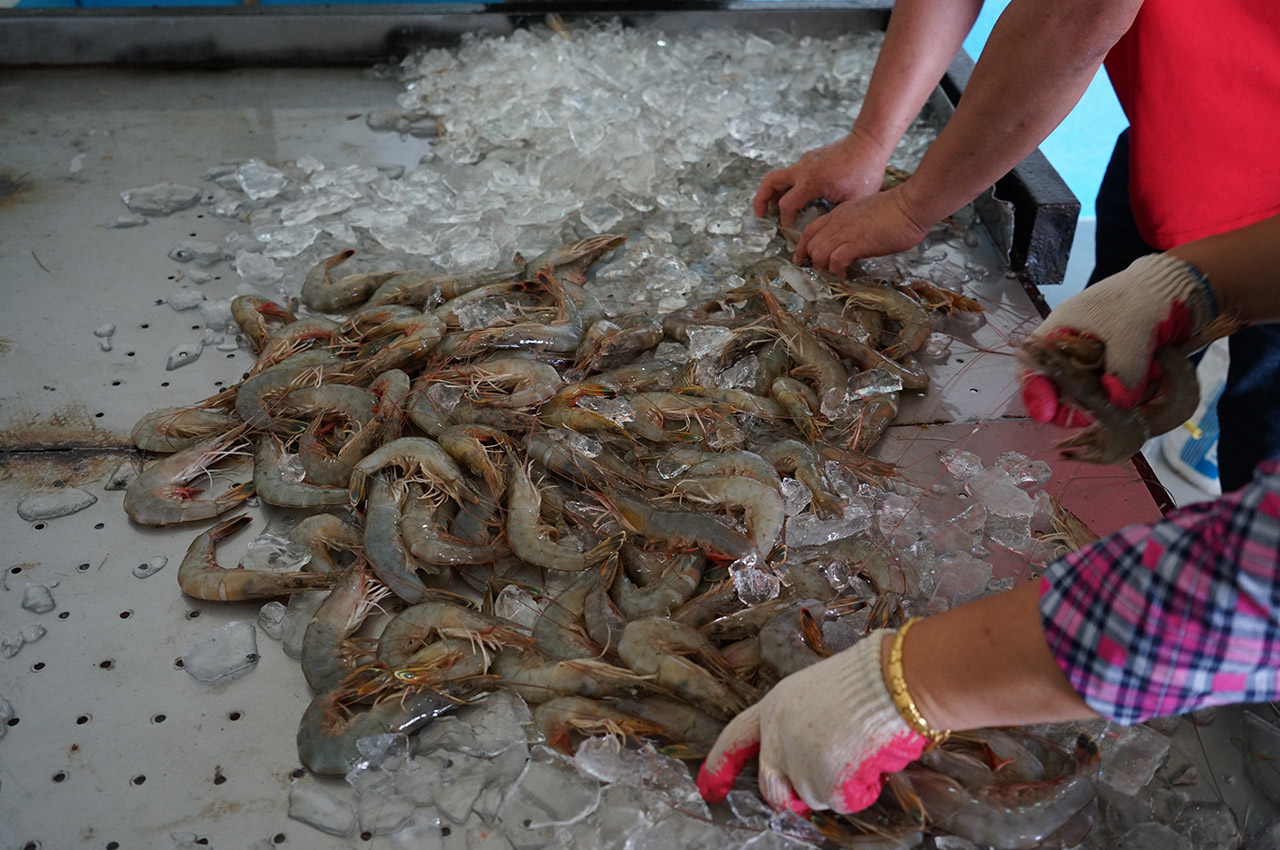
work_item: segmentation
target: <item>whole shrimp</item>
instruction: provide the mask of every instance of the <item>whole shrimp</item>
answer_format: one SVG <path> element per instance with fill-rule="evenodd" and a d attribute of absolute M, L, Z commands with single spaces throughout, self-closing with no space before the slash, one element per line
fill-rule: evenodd
<path fill-rule="evenodd" d="M 411 485 L 406 506 L 401 514 L 400 529 L 404 543 L 416 561 L 438 567 L 478 564 L 492 564 L 508 551 L 506 546 L 498 544 L 481 544 L 457 538 L 442 529 L 436 520 L 434 505 L 419 499 L 415 493 L 419 489 Z"/>
<path fill-rule="evenodd" d="M 693 629 L 666 618 L 652 617 L 633 621 L 625 627 L 617 652 L 627 666 L 637 673 L 654 676 L 656 683 L 713 716 L 726 719 L 741 711 L 758 696 L 754 689 L 737 680 L 731 667 L 708 640 Z M 690 656 L 706 666 L 701 666 L 686 656 Z"/>
<path fill-rule="evenodd" d="M 246 515 L 240 515 L 224 521 L 198 536 L 191 543 L 178 571 L 178 584 L 185 595 L 208 601 L 233 602 L 282 596 L 296 591 L 329 587 L 334 583 L 334 576 L 322 573 L 304 572 L 281 573 L 246 569 L 242 567 L 224 568 L 216 562 L 216 546 L 221 540 L 247 525 L 252 519 Z"/>
<path fill-rule="evenodd" d="M 1007 850 L 1018 850 L 1035 847 L 1058 830 L 1093 800 L 1096 793 L 1095 780 L 1100 760 L 1097 744 L 1087 736 L 1081 735 L 1077 742 L 1075 773 L 1035 782 L 1026 782 L 967 789 L 951 778 L 932 771 L 908 768 L 901 776 L 919 798 L 930 824 L 980 845 Z"/>
<path fill-rule="evenodd" d="M 321 513 L 309 516 L 298 522 L 286 535 L 290 542 L 304 547 L 311 552 L 311 558 L 306 565 L 307 571 L 336 573 L 340 570 L 330 554 L 331 550 L 359 553 L 363 545 L 363 530 L 340 519 L 332 514 Z"/>
<path fill-rule="evenodd" d="M 510 466 L 507 488 L 507 541 L 513 553 L 522 560 L 540 567 L 565 571 L 581 571 L 600 564 L 617 545 L 617 541 L 606 541 L 585 552 L 580 552 L 560 544 L 553 539 L 553 531 L 540 521 L 541 493 L 523 464 L 513 460 Z"/>
<path fill-rule="evenodd" d="M 262 500 L 268 504 L 285 507 L 305 508 L 342 505 L 348 503 L 348 494 L 346 488 L 325 486 L 302 481 L 292 481 L 284 476 L 282 466 L 284 451 L 282 444 L 274 435 L 264 434 L 259 439 L 255 457 L 253 484 L 256 492 Z"/>
<path fill-rule="evenodd" d="M 189 485 L 198 477 L 208 475 L 211 467 L 225 458 L 235 456 L 246 429 L 242 426 L 208 439 L 161 459 L 146 469 L 128 485 L 124 499 L 124 509 L 129 517 L 140 524 L 157 526 L 210 519 L 236 507 L 254 494 L 252 482 L 241 483 L 212 498 L 196 498 L 203 490 Z"/>
<path fill-rule="evenodd" d="M 323 260 L 311 268 L 305 277 L 300 296 L 303 303 L 312 309 L 324 312 L 334 312 L 365 301 L 376 288 L 398 272 L 387 272 L 358 273 L 334 280 L 331 275 L 332 270 L 349 260 L 356 252 L 352 249 L 348 249 Z"/>
<path fill-rule="evenodd" d="M 156 410 L 143 416 L 135 425 L 131 433 L 131 440 L 136 447 L 144 451 L 160 453 L 169 453 L 182 450 L 202 440 L 222 434 L 235 428 L 241 422 L 236 416 L 200 405 L 187 407 L 168 407 Z"/>
<path fill-rule="evenodd" d="M 352 470 L 349 488 L 351 502 L 356 505 L 363 497 L 367 481 L 371 475 L 388 467 L 401 467 L 406 478 L 426 484 L 432 489 L 443 493 L 458 502 L 477 502 L 478 496 L 462 470 L 448 453 L 434 440 L 424 437 L 402 437 L 383 445 L 356 463 Z"/>
<path fill-rule="evenodd" d="M 402 611 L 386 624 L 379 638 L 377 653 L 378 661 L 390 668 L 403 667 L 415 653 L 434 638 L 458 638 L 467 640 L 482 650 L 498 650 L 505 646 L 526 647 L 531 645 L 532 639 L 500 618 L 482 613 L 445 600 L 433 599 L 418 603 Z"/>
<path fill-rule="evenodd" d="M 691 501 L 707 504 L 718 504 L 743 510 L 745 514 L 749 538 L 759 552 L 769 553 L 780 537 L 785 519 L 785 508 L 779 487 L 745 477 L 716 476 L 701 478 L 687 478 L 676 483 L 673 491 Z"/>
<path fill-rule="evenodd" d="M 573 695 L 588 697 L 599 697 L 626 694 L 651 687 L 651 678 L 632 671 L 594 658 L 552 659 L 537 651 L 525 652 L 508 647 L 497 654 L 490 669 L 505 688 L 512 691 L 531 704 L 540 704 L 558 696 Z"/>
<path fill-rule="evenodd" d="M 390 733 L 411 733 L 457 702 L 428 689 L 398 694 L 367 707 L 354 704 L 355 691 L 341 688 L 316 695 L 304 712 L 299 725 L 296 741 L 299 758 L 303 765 L 318 775 L 344 775 L 361 755 L 355 743 L 361 738 Z"/>
<path fill-rule="evenodd" d="M 365 509 L 364 554 L 378 579 L 400 598 L 412 604 L 427 596 L 429 590 L 416 573 L 419 566 L 405 547 L 400 528 L 404 495 L 379 475 L 373 477 L 369 486 Z"/>
<path fill-rule="evenodd" d="M 908 353 L 919 350 L 932 331 L 932 323 L 926 310 L 918 302 L 887 284 L 867 278 L 852 280 L 839 280 L 832 283 L 833 290 L 849 305 L 873 310 L 899 323 L 900 329 L 889 344 L 885 346 L 884 353 L 894 359 L 900 359 Z"/>
<path fill-rule="evenodd" d="M 259 295 L 239 295 L 232 300 L 231 307 L 232 316 L 248 339 L 255 352 L 260 352 L 265 344 L 272 329 L 272 323 L 289 324 L 297 321 L 297 317 L 284 307 Z"/>
<path fill-rule="evenodd" d="M 659 735 L 663 732 L 662 727 L 603 701 L 577 696 L 559 696 L 539 705 L 532 711 L 532 723 L 546 745 L 572 755 L 570 740 L 571 732 L 593 735 L 607 734 L 619 738 Z"/>
<path fill-rule="evenodd" d="M 599 234 L 599 235 L 545 251 L 526 263 L 523 270 L 523 278 L 532 279 L 541 274 L 549 274 L 573 283 L 582 284 L 586 278 L 586 272 L 597 259 L 625 243 L 628 237 L 614 234 Z"/>
<path fill-rule="evenodd" d="M 625 529 L 642 537 L 658 539 L 677 545 L 702 547 L 710 554 L 730 560 L 738 560 L 750 557 L 761 557 L 760 551 L 747 536 L 711 516 L 685 511 L 670 511 L 653 508 L 648 502 L 614 491 L 605 491 L 599 495 L 602 500 Z"/>
<path fill-rule="evenodd" d="M 356 651 L 348 639 L 361 625 L 368 615 L 389 592 L 372 580 L 362 568 L 356 567 L 343 573 L 308 623 L 302 640 L 300 661 L 304 676 L 314 692 L 321 693 L 333 690 L 356 668 L 373 661 L 372 655 Z"/>

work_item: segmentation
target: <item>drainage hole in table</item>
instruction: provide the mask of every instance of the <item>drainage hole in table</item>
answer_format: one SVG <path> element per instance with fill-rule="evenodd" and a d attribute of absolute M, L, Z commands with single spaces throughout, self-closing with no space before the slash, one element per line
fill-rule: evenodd
<path fill-rule="evenodd" d="M 135 786 L 140 786 L 145 783 L 146 779 L 145 775 L 140 774 L 133 777 L 130 781 L 131 784 Z"/>
<path fill-rule="evenodd" d="M 107 659 L 100 662 L 98 666 L 102 669 L 107 670 L 113 669 L 115 664 L 114 659 Z"/>
<path fill-rule="evenodd" d="M 185 616 L 189 620 L 197 619 L 200 615 L 200 610 L 189 610 Z"/>
<path fill-rule="evenodd" d="M 158 724 L 163 723 L 167 718 L 166 714 L 159 713 L 154 715 L 151 719 L 151 723 Z"/>
<path fill-rule="evenodd" d="M 52 776 L 52 781 L 55 783 L 60 783 L 66 780 L 67 775 L 64 771 L 59 771 Z"/>
<path fill-rule="evenodd" d="M 85 725 L 91 721 L 91 715 L 87 714 L 83 714 L 76 718 L 76 725 Z"/>
<path fill-rule="evenodd" d="M 130 610 L 127 610 L 120 612 L 119 617 L 122 619 L 128 619 L 132 616 L 133 612 Z"/>
<path fill-rule="evenodd" d="M 44 669 L 46 665 L 44 662 L 37 662 L 32 665 L 30 669 L 34 672 L 38 672 Z"/>

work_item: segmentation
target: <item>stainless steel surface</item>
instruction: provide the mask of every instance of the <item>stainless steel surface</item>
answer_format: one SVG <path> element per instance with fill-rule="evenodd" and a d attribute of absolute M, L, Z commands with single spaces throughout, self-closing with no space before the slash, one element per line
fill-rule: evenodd
<path fill-rule="evenodd" d="M 78 70 L 9 71 L 0 80 L 4 149 L 0 181 L 0 277 L 3 281 L 0 358 L 0 538 L 7 544 L 0 588 L 0 633 L 38 622 L 48 634 L 0 662 L 0 697 L 12 702 L 17 716 L 0 741 L 0 848 L 168 847 L 173 834 L 193 834 L 225 849 L 270 842 L 292 847 L 390 846 L 385 840 L 333 839 L 287 818 L 287 785 L 298 765 L 293 734 L 309 695 L 297 663 L 261 633 L 257 668 L 227 685 L 203 685 L 174 664 L 190 643 L 226 621 L 256 619 L 258 604 L 217 606 L 185 599 L 176 587 L 175 571 L 194 530 L 147 530 L 129 524 L 121 508 L 122 493 L 103 490 L 106 477 L 129 452 L 128 431 L 144 411 L 197 399 L 235 381 L 250 361 L 246 352 L 225 354 L 208 347 L 197 363 L 166 373 L 163 362 L 173 345 L 200 337 L 199 316 L 157 303 L 183 284 L 184 267 L 165 257 L 177 239 L 221 240 L 230 227 L 195 208 L 122 231 L 105 227 L 121 213 L 120 191 L 165 180 L 197 185 L 200 172 L 225 160 L 257 157 L 272 163 L 311 154 L 332 163 L 415 164 L 426 143 L 367 131 L 362 114 L 390 104 L 398 88 L 356 69 L 241 69 L 215 73 Z M 1000 307 L 969 348 L 957 341 L 952 363 L 940 370 L 941 403 L 918 404 L 906 421 L 944 424 L 897 426 L 882 452 L 902 461 L 910 480 L 927 484 L 936 473 L 935 450 L 958 443 L 988 454 L 1012 448 L 1052 460 L 1045 432 L 1013 419 L 1014 371 L 1006 341 L 1036 315 L 1016 281 L 996 275 L 988 293 Z M 1100 470 L 1057 467 L 1068 504 L 1105 529 L 1155 516 L 1148 493 L 1131 469 Z M 71 516 L 29 524 L 13 509 L 26 494 L 60 486 L 78 486 L 99 497 L 96 505 Z M 28 581 L 52 585 L 57 608 L 35 615 L 18 604 Z M 210 282 L 193 286 L 223 299 L 235 291 L 236 275 L 222 263 Z M 169 559 L 159 574 L 139 580 L 131 570 L 159 555 Z M 115 323 L 111 351 L 101 351 L 93 329 Z M 233 562 L 244 547 L 230 543 L 223 562 Z"/>

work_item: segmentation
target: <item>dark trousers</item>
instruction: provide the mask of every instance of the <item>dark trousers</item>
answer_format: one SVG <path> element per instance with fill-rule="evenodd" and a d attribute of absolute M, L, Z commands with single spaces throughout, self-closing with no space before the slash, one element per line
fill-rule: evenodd
<path fill-rule="evenodd" d="M 1218 451 L 1219 474 L 1223 492 L 1233 491 L 1250 482 L 1255 467 L 1261 462 L 1280 455 L 1280 325 L 1260 325 L 1234 334 L 1229 340 L 1230 362 L 1226 387 L 1217 406 L 1221 432 Z M 1095 267 L 1089 285 L 1122 270 L 1139 257 L 1156 251 L 1139 234 L 1129 201 L 1129 142 L 1127 129 L 1119 136 L 1096 200 L 1097 220 Z"/>

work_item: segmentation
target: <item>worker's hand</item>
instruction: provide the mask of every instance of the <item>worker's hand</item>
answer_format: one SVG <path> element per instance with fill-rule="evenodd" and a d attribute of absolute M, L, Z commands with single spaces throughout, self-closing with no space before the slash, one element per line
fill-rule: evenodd
<path fill-rule="evenodd" d="M 866 197 L 840 204 L 829 213 L 815 220 L 806 227 L 797 246 L 794 259 L 797 264 L 809 262 L 816 268 L 827 270 L 838 275 L 844 275 L 852 262 L 858 259 L 895 253 L 914 247 L 926 236 L 934 222 L 921 223 L 910 211 L 903 185 Z"/>
<path fill-rule="evenodd" d="M 877 193 L 883 182 L 889 153 L 864 136 L 854 132 L 838 141 L 807 152 L 792 166 L 767 172 L 752 202 L 756 217 L 765 217 L 772 202 L 777 202 L 782 226 L 789 227 L 793 225 L 799 212 L 812 201 L 823 197 L 831 205 Z"/>
<path fill-rule="evenodd" d="M 1169 254 L 1155 254 L 1136 259 L 1128 268 L 1088 288 L 1063 302 L 1028 339 L 1026 345 L 1068 334 L 1092 336 L 1104 344 L 1104 374 L 1102 381 L 1113 404 L 1128 409 L 1142 403 L 1151 381 L 1159 379 L 1159 368 L 1153 357 L 1158 347 L 1187 341 L 1217 315 L 1216 300 L 1207 282 L 1192 266 Z M 1070 425 L 1071 408 L 1060 402 L 1059 388 L 1046 376 L 1023 372 L 1023 400 L 1032 419 Z"/>
<path fill-rule="evenodd" d="M 746 762 L 759 755 L 759 782 L 762 795 L 776 811 L 791 810 L 802 814 L 812 809 L 833 809 L 841 813 L 861 810 L 871 805 L 880 793 L 885 774 L 898 771 L 919 756 L 928 740 L 902 721 L 885 684 L 881 666 L 882 640 L 893 638 L 893 630 L 876 631 L 852 647 L 783 679 L 759 702 L 741 713 L 724 729 L 698 774 L 698 787 L 706 800 L 717 803 L 727 795 Z"/>

